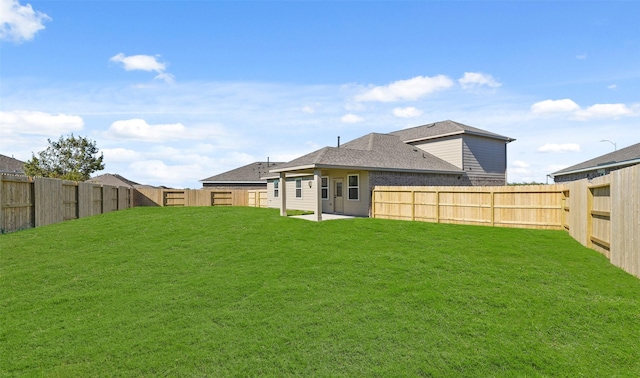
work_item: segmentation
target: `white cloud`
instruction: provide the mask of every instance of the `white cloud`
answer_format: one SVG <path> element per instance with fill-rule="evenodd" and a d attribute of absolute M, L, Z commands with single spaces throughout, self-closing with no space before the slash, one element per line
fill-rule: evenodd
<path fill-rule="evenodd" d="M 496 88 L 501 86 L 502 84 L 495 80 L 492 75 L 482 73 L 478 72 L 465 72 L 463 77 L 458 80 L 463 89 L 477 89 L 484 86 L 492 88 Z"/>
<path fill-rule="evenodd" d="M 180 123 L 151 125 L 142 119 L 134 118 L 136 119 L 122 120 L 113 122 L 107 131 L 105 136 L 117 139 L 130 139 L 149 142 L 156 142 L 174 139 L 184 139 L 186 136 L 186 127 Z"/>
<path fill-rule="evenodd" d="M 581 60 L 586 60 L 587 58 L 587 54 L 585 53 L 577 55 L 576 54 L 576 59 Z"/>
<path fill-rule="evenodd" d="M 576 111 L 580 109 L 579 105 L 570 99 L 563 99 L 559 100 L 546 100 L 535 103 L 531 107 L 531 111 L 536 114 L 553 113 L 572 112 Z"/>
<path fill-rule="evenodd" d="M 114 148 L 112 149 L 101 149 L 105 157 L 105 161 L 109 163 L 127 163 L 141 158 L 141 154 L 135 151 L 129 149 L 119 148 Z"/>
<path fill-rule="evenodd" d="M 517 160 L 512 163 L 513 166 L 521 168 L 528 168 L 529 166 L 529 164 L 523 161 Z"/>
<path fill-rule="evenodd" d="M 571 143 L 561 144 L 555 144 L 547 143 L 537 149 L 538 152 L 550 152 L 554 153 L 561 152 L 559 153 L 566 152 L 580 152 L 581 150 L 580 145 Z"/>
<path fill-rule="evenodd" d="M 418 109 L 414 107 L 407 107 L 405 108 L 394 108 L 393 113 L 396 117 L 405 118 L 414 118 L 419 116 L 423 114 L 423 111 Z"/>
<path fill-rule="evenodd" d="M 365 120 L 361 117 L 357 115 L 350 113 L 341 117 L 341 122 L 346 123 L 356 123 L 364 121 Z"/>
<path fill-rule="evenodd" d="M 630 116 L 634 114 L 633 110 L 629 108 L 624 104 L 617 103 L 619 104 L 596 104 L 589 107 L 584 110 L 580 110 L 576 112 L 576 117 L 581 120 L 597 118 L 612 118 L 616 119 L 622 116 Z"/>
<path fill-rule="evenodd" d="M 62 134 L 82 130 L 84 126 L 84 122 L 82 117 L 74 115 L 60 114 L 55 115 L 37 111 L 22 111 L 18 110 L 9 112 L 0 112 L 0 135 L 19 134 L 23 134 L 40 135 L 56 137 Z"/>
<path fill-rule="evenodd" d="M 608 89 L 613 90 L 617 90 L 618 88 L 616 84 L 612 84 L 612 85 L 607 86 Z"/>
<path fill-rule="evenodd" d="M 52 20 L 49 16 L 42 12 L 33 10 L 32 6 L 29 4 L 23 6 L 16 0 L 0 0 L 0 39 L 20 43 L 27 41 L 32 40 L 37 32 L 45 28 L 44 22 Z"/>
<path fill-rule="evenodd" d="M 355 96 L 355 101 L 369 101 L 390 102 L 404 100 L 416 100 L 431 93 L 449 88 L 453 85 L 452 80 L 446 76 L 442 75 L 431 77 L 419 76 L 406 80 L 400 80 L 389 84 L 385 86 L 376 86 L 369 89 L 363 93 Z"/>
<path fill-rule="evenodd" d="M 302 108 L 302 112 L 309 114 L 311 114 L 315 113 L 315 108 L 311 106 L 307 105 Z"/>
<path fill-rule="evenodd" d="M 154 79 L 162 80 L 168 83 L 172 83 L 176 80 L 173 75 L 166 72 L 166 64 L 157 60 L 161 57 L 158 55 L 154 56 L 148 55 L 138 55 L 126 56 L 122 53 L 120 53 L 110 58 L 111 62 L 121 63 L 126 71 L 130 71 L 139 70 L 158 73 Z"/>

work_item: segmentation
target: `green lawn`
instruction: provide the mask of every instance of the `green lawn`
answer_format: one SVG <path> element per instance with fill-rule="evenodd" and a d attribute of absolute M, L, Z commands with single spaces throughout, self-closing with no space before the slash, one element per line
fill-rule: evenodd
<path fill-rule="evenodd" d="M 86 377 L 91 376 L 303 376 L 468 376 L 549 376 L 640 377 L 640 280 L 615 267 L 598 253 L 582 247 L 564 232 L 462 226 L 367 219 L 315 222 L 279 217 L 277 210 L 245 208 L 136 208 L 0 236 L 0 376 Z"/>

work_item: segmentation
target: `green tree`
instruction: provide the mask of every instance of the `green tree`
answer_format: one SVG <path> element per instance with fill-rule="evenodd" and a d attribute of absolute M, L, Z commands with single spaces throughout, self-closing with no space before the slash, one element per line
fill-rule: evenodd
<path fill-rule="evenodd" d="M 48 139 L 49 146 L 45 150 L 38 153 L 38 156 L 32 153 L 32 159 L 26 162 L 24 166 L 25 174 L 32 176 L 48 177 L 76 181 L 84 181 L 90 178 L 91 173 L 104 169 L 103 156 L 102 152 L 98 157 L 99 151 L 95 142 L 84 137 L 76 137 L 72 134 L 66 137 L 61 136 L 58 141 L 53 141 Z"/>

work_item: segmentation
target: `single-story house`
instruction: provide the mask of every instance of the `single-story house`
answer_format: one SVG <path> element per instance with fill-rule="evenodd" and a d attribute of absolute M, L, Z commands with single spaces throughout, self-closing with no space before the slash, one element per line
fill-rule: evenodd
<path fill-rule="evenodd" d="M 270 169 L 284 163 L 281 162 L 261 162 L 256 162 L 201 180 L 203 188 L 224 190 L 233 189 L 261 190 L 267 188 L 267 181 L 264 176 L 268 174 Z"/>
<path fill-rule="evenodd" d="M 367 217 L 370 213 L 372 191 L 375 186 L 386 185 L 416 186 L 435 185 L 455 186 L 464 185 L 506 185 L 506 145 L 514 139 L 448 120 L 385 134 L 372 133 L 336 147 L 326 147 L 270 169 L 267 186 L 269 207 L 280 208 L 282 216 L 289 209 L 313 211 L 319 221 L 323 212 Z"/>
<path fill-rule="evenodd" d="M 634 165 L 640 164 L 640 143 L 638 143 L 586 161 L 555 172 L 550 175 L 556 183 L 579 180 L 585 178 L 590 179 L 608 174 L 612 171 L 628 167 Z"/>
<path fill-rule="evenodd" d="M 0 154 L 0 173 L 3 173 L 19 175 L 24 175 L 24 166 L 25 162 L 19 160 L 5 155 Z"/>

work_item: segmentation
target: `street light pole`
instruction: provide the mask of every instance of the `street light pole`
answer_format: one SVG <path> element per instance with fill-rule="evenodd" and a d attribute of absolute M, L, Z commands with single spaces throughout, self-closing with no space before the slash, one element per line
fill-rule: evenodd
<path fill-rule="evenodd" d="M 609 140 L 602 140 L 599 142 L 608 142 L 612 144 L 613 144 L 614 147 L 614 151 L 617 151 L 617 144 Z"/>

